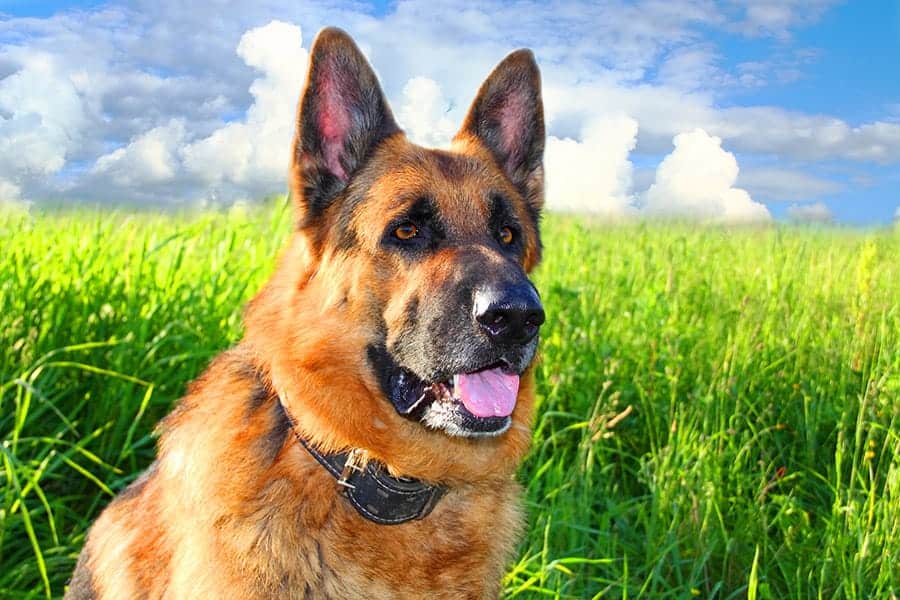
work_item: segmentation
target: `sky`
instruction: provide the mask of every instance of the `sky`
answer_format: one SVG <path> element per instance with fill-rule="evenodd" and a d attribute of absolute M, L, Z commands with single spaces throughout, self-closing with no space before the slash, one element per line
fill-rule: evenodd
<path fill-rule="evenodd" d="M 503 1 L 448 2 L 429 0 L 394 2 L 237 0 L 188 3 L 178 0 L 135 0 L 131 2 L 0 0 L 0 203 L 109 203 L 126 206 L 177 206 L 225 204 L 284 192 L 295 108 L 302 87 L 310 44 L 320 27 L 336 24 L 350 33 L 373 64 L 400 124 L 415 143 L 445 146 L 459 126 L 480 82 L 504 55 L 520 46 L 533 49 L 542 71 L 548 137 L 545 157 L 548 210 L 587 212 L 608 220 L 662 217 L 731 223 L 784 221 L 886 224 L 900 216 L 900 0 L 773 0 Z"/>

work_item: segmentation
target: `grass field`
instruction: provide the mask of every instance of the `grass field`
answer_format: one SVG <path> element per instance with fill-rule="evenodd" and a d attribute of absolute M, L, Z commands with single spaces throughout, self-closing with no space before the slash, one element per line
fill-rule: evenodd
<path fill-rule="evenodd" d="M 539 409 L 532 450 L 519 475 L 528 492 L 529 528 L 504 583 L 508 598 L 893 598 L 900 591 L 900 232 L 780 227 L 732 231 L 684 225 L 591 226 L 555 216 L 545 220 L 545 260 L 536 277 L 548 312 L 538 370 Z M 241 337 L 241 307 L 267 276 L 292 218 L 277 202 L 266 208 L 182 216 L 85 211 L 0 215 L 0 598 L 60 597 L 91 520 L 154 456 L 153 426 L 213 356 Z"/>

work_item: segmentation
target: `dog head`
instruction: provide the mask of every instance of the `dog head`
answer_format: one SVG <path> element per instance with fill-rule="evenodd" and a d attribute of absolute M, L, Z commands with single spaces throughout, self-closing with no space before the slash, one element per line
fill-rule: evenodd
<path fill-rule="evenodd" d="M 522 49 L 506 57 L 485 80 L 449 150 L 425 149 L 409 142 L 397 125 L 373 71 L 351 39 L 339 29 L 325 29 L 313 43 L 306 86 L 299 104 L 291 167 L 291 190 L 297 216 L 297 231 L 272 280 L 247 310 L 248 336 L 269 365 L 273 383 L 307 435 L 326 447 L 362 446 L 408 475 L 427 476 L 427 467 L 461 460 L 460 452 L 515 461 L 527 446 L 533 391 L 530 371 L 544 314 L 538 293 L 527 277 L 541 257 L 538 221 L 543 199 L 544 128 L 538 69 L 530 52 Z"/>

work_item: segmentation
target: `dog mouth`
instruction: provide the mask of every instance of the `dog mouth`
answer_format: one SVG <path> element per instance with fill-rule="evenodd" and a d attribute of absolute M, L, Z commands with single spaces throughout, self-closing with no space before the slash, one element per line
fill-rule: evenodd
<path fill-rule="evenodd" d="M 458 404 L 472 416 L 478 418 L 501 418 L 510 416 L 515 407 L 519 384 L 519 377 L 505 362 L 496 364 L 469 372 L 457 374 L 446 380 L 435 382 L 425 382 L 410 371 L 399 367 L 390 379 L 391 399 L 401 414 L 412 414 L 424 404 L 432 402 L 445 402 Z"/>
<path fill-rule="evenodd" d="M 511 425 L 511 416 L 516 406 L 520 380 L 520 374 L 510 365 L 502 360 L 433 381 L 424 380 L 411 371 L 398 364 L 383 350 L 378 361 L 382 389 L 399 414 L 421 422 L 429 428 L 442 430 L 451 435 L 466 437 L 494 436 L 504 433 Z"/>

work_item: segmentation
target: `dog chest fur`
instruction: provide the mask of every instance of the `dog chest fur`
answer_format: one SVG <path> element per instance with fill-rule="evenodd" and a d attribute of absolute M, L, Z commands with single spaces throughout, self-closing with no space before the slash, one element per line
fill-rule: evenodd
<path fill-rule="evenodd" d="M 453 488 L 426 519 L 387 527 L 364 520 L 340 495 L 334 479 L 284 430 L 275 398 L 252 401 L 259 387 L 238 349 L 220 357 L 194 385 L 177 410 L 164 422 L 158 461 L 105 511 L 89 533 L 84 570 L 92 575 L 97 597 L 187 598 L 200 597 L 242 600 L 263 598 L 496 598 L 503 565 L 510 557 L 521 526 L 517 484 L 511 478 Z M 271 434 L 281 440 L 273 452 L 260 452 L 259 443 Z"/>

